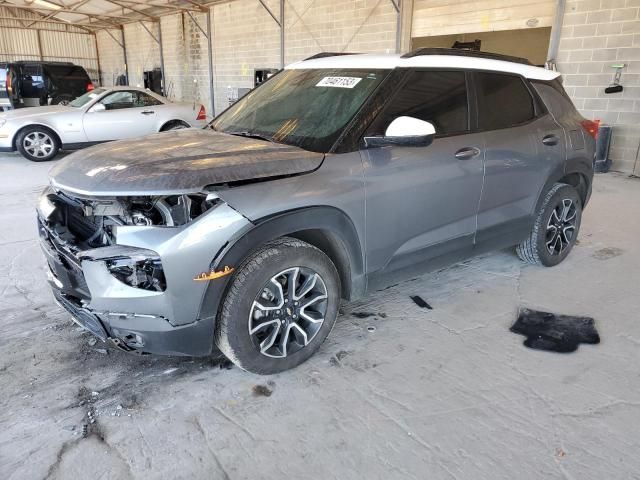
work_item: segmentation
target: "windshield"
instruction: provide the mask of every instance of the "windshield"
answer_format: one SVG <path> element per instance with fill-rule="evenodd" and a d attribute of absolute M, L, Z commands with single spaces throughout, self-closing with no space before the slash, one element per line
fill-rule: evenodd
<path fill-rule="evenodd" d="M 344 129 L 374 90 L 388 74 L 389 70 L 335 69 L 294 69 L 283 71 L 254 91 L 250 92 L 212 122 L 213 129 L 227 133 L 248 136 L 261 137 L 276 142 L 298 146 L 307 150 L 325 153 L 329 151 Z"/>
<path fill-rule="evenodd" d="M 69 105 L 76 108 L 81 107 L 105 93 L 107 89 L 100 88 L 96 88 L 78 97 L 69 103 Z"/>

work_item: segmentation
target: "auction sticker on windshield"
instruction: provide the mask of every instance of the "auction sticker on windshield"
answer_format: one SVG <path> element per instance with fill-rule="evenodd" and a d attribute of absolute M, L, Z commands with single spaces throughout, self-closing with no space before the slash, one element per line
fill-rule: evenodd
<path fill-rule="evenodd" d="M 335 77 L 324 77 L 321 81 L 316 84 L 316 87 L 324 87 L 347 88 L 351 89 L 355 87 L 362 79 L 357 77 Z"/>

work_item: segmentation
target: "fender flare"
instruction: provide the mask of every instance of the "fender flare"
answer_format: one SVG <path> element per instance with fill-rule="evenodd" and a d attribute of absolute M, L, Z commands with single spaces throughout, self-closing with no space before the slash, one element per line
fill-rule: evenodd
<path fill-rule="evenodd" d="M 236 267 L 253 251 L 268 242 L 284 236 L 292 236 L 307 241 L 306 234 L 320 231 L 332 246 L 331 252 L 325 252 L 333 261 L 340 274 L 343 285 L 343 296 L 350 299 L 364 295 L 366 288 L 366 278 L 364 270 L 364 250 L 353 222 L 343 211 L 333 207 L 318 206 L 302 208 L 263 218 L 254 222 L 249 229 L 239 232 L 235 238 L 230 239 L 226 246 L 217 254 L 211 263 L 211 269 L 220 270 L 227 266 Z M 215 318 L 230 282 L 232 274 L 210 283 L 204 295 L 200 310 L 200 318 Z"/>
<path fill-rule="evenodd" d="M 581 176 L 585 183 L 586 189 L 585 195 L 583 199 L 584 205 L 588 202 L 590 195 L 593 176 L 593 169 L 586 159 L 573 159 L 567 161 L 564 169 L 557 169 L 550 175 L 540 192 L 536 203 L 534 212 L 532 212 L 533 216 L 537 215 L 546 194 L 551 188 L 555 184 L 559 182 L 567 176 L 577 174 Z"/>

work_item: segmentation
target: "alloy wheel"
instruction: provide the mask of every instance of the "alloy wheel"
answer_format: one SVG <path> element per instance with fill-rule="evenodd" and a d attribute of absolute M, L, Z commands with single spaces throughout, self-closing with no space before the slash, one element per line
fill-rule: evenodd
<path fill-rule="evenodd" d="M 26 152 L 32 156 L 38 158 L 43 158 L 49 156 L 54 149 L 55 145 L 53 139 L 46 133 L 36 131 L 25 136 L 23 140 L 23 146 Z"/>
<path fill-rule="evenodd" d="M 565 198 L 558 203 L 552 212 L 547 225 L 545 244 L 548 251 L 551 255 L 559 255 L 567 249 L 573 240 L 576 231 L 577 213 L 576 203 L 573 200 Z"/>
<path fill-rule="evenodd" d="M 266 283 L 253 301 L 249 316 L 248 329 L 253 343 L 263 355 L 275 358 L 284 358 L 300 350 L 310 343 L 320 330 L 324 322 L 327 310 L 327 289 L 324 281 L 320 275 L 309 267 L 292 267 L 276 274 Z"/>

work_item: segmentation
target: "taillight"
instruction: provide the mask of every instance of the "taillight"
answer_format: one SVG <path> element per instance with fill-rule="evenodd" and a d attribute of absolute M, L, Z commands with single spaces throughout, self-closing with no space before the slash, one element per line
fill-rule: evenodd
<path fill-rule="evenodd" d="M 7 74 L 6 77 L 6 89 L 9 91 L 13 90 L 12 89 L 11 76 L 8 72 Z"/>
<path fill-rule="evenodd" d="M 201 104 L 196 120 L 206 120 L 206 111 L 204 106 L 202 105 Z"/>
<path fill-rule="evenodd" d="M 597 138 L 599 128 L 600 120 L 590 120 L 584 119 L 581 123 L 582 126 L 590 136 L 595 139 Z"/>
<path fill-rule="evenodd" d="M 88 83 L 86 88 L 87 92 L 94 90 L 95 87 L 94 86 L 92 83 Z"/>

